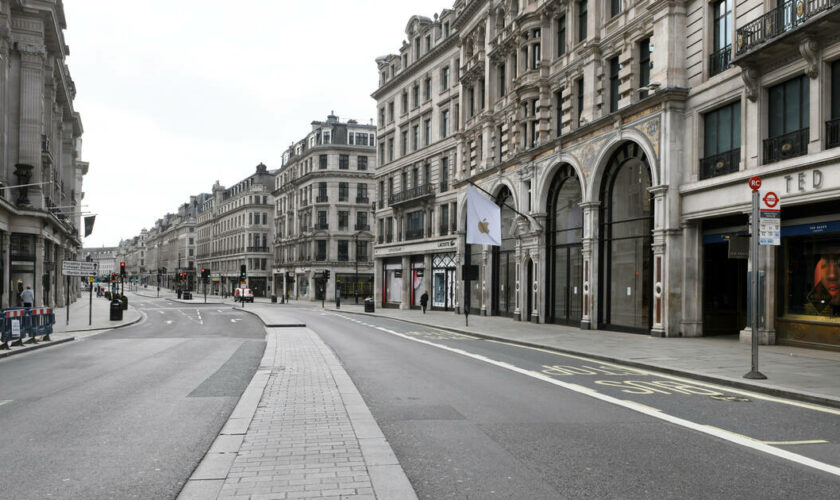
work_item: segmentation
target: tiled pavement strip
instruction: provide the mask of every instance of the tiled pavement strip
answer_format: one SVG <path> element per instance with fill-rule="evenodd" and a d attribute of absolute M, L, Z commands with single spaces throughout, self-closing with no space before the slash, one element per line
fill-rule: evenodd
<path fill-rule="evenodd" d="M 267 328 L 267 346 L 261 365 L 221 433 L 180 494 L 179 499 L 240 498 L 261 499 L 323 498 L 332 499 L 415 499 L 416 495 L 385 438 L 353 383 L 333 353 L 311 329 L 294 328 Z M 266 324 L 296 323 L 277 311 L 261 308 L 259 315 Z"/>

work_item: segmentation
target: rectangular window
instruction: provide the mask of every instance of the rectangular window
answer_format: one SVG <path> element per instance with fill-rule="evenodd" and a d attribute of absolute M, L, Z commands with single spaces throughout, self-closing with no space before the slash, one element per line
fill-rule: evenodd
<path fill-rule="evenodd" d="M 327 261 L 327 254 L 326 250 L 327 246 L 327 240 L 316 240 L 316 256 L 315 261 Z"/>
<path fill-rule="evenodd" d="M 415 151 L 419 148 L 419 125 L 414 125 L 412 128 L 412 150 Z"/>
<path fill-rule="evenodd" d="M 393 241 L 393 217 L 388 216 L 390 217 L 387 217 L 386 228 L 386 242 L 389 243 Z"/>
<path fill-rule="evenodd" d="M 427 163 L 424 166 L 424 183 L 426 184 L 430 184 L 431 182 L 431 178 L 430 165 L 431 164 Z"/>
<path fill-rule="evenodd" d="M 419 98 L 419 85 L 414 85 L 412 92 L 413 96 L 413 105 L 416 109 L 417 106 L 418 108 L 420 103 Z"/>
<path fill-rule="evenodd" d="M 531 49 L 531 68 L 536 69 L 540 68 L 541 58 L 541 45 L 540 41 L 541 35 L 541 29 L 536 29 L 532 31 L 531 36 L 532 40 L 536 40 L 536 43 L 533 43 Z"/>
<path fill-rule="evenodd" d="M 403 92 L 401 96 L 401 110 L 403 115 L 408 113 L 409 109 L 408 104 L 408 96 L 407 92 Z"/>
<path fill-rule="evenodd" d="M 424 81 L 424 99 L 427 101 L 431 99 L 431 78 L 426 78 Z"/>
<path fill-rule="evenodd" d="M 325 154 L 321 154 L 323 155 L 319 155 L 319 169 L 326 169 L 327 167 L 327 160 L 328 156 Z"/>
<path fill-rule="evenodd" d="M 826 148 L 831 148 L 840 146 L 840 61 L 834 61 L 831 65 L 830 82 L 831 118 L 826 124 Z"/>
<path fill-rule="evenodd" d="M 431 142 L 431 121 L 432 120 L 428 119 L 424 121 L 424 145 L 428 146 Z"/>
<path fill-rule="evenodd" d="M 424 236 L 424 211 L 421 210 L 408 213 L 406 217 L 406 240 L 422 239 Z"/>
<path fill-rule="evenodd" d="M 650 83 L 651 57 L 651 47 L 649 38 L 645 38 L 639 42 L 638 46 L 639 54 L 639 87 L 647 87 Z M 645 98 L 648 94 L 648 89 L 640 90 L 640 98 Z"/>
<path fill-rule="evenodd" d="M 614 17 L 620 13 L 621 13 L 621 0 L 610 0 L 610 11 L 611 17 Z"/>
<path fill-rule="evenodd" d="M 443 204 L 440 208 L 440 235 L 444 236 L 448 234 L 449 222 L 449 208 L 448 204 Z"/>
<path fill-rule="evenodd" d="M 338 219 L 339 231 L 347 231 L 348 227 L 349 216 L 349 212 L 345 211 L 338 211 Z"/>
<path fill-rule="evenodd" d="M 578 126 L 580 126 L 581 119 L 583 110 L 584 94 L 584 82 L 583 78 L 579 78 L 576 82 L 576 87 L 577 107 L 576 112 L 577 114 Z"/>
<path fill-rule="evenodd" d="M 380 244 L 384 242 L 384 219 L 379 218 L 381 219 L 378 219 L 378 226 L 377 239 Z"/>
<path fill-rule="evenodd" d="M 732 10 L 732 4 L 733 0 L 720 0 L 712 5 L 713 13 L 713 52 L 710 58 L 710 76 L 713 76 L 729 68 L 730 64 L 732 48 L 732 31 L 733 27 Z"/>
<path fill-rule="evenodd" d="M 764 142 L 764 164 L 806 154 L 809 137 L 809 79 L 805 74 L 786 81 L 769 89 L 768 108 L 768 123 L 769 137 Z"/>
<path fill-rule="evenodd" d="M 609 111 L 614 112 L 618 110 L 619 96 L 619 86 L 620 82 L 619 77 L 619 72 L 621 68 L 618 57 L 613 57 L 609 62 L 610 73 L 609 78 L 610 93 L 609 98 Z"/>
<path fill-rule="evenodd" d="M 475 91 L 473 87 L 469 87 L 467 93 L 468 117 L 472 118 L 475 113 Z"/>
<path fill-rule="evenodd" d="M 450 83 L 450 69 L 448 65 L 442 69 L 441 76 L 441 87 L 443 91 L 449 89 Z"/>
<path fill-rule="evenodd" d="M 368 203 L 368 188 L 366 183 L 357 183 L 357 198 L 356 203 Z"/>
<path fill-rule="evenodd" d="M 448 189 L 449 181 L 449 162 L 448 157 L 441 157 L 440 186 L 440 191 L 445 193 Z"/>
<path fill-rule="evenodd" d="M 349 196 L 349 184 L 346 182 L 339 182 L 339 201 L 342 202 L 347 201 Z"/>
<path fill-rule="evenodd" d="M 587 0 L 580 0 L 578 3 L 578 41 L 580 42 L 584 41 L 587 37 L 587 16 L 588 4 Z"/>
<path fill-rule="evenodd" d="M 562 113 L 563 99 L 562 95 L 563 89 L 559 89 L 554 93 L 555 109 L 555 137 L 559 137 L 561 135 L 562 123 Z"/>
<path fill-rule="evenodd" d="M 567 17 L 563 16 L 558 19 L 556 23 L 557 43 L 557 55 L 560 56 L 566 54 L 566 39 L 567 35 L 566 30 L 566 18 Z"/>
<path fill-rule="evenodd" d="M 740 127 L 741 105 L 740 100 L 707 113 L 703 116 L 704 122 L 704 157 L 701 161 L 700 178 L 703 179 L 738 171 L 740 158 Z"/>
<path fill-rule="evenodd" d="M 505 76 L 506 71 L 505 69 L 506 67 L 504 63 L 497 65 L 498 77 L 499 77 L 498 84 L 499 91 L 498 98 L 502 98 L 506 92 L 506 74 Z"/>
<path fill-rule="evenodd" d="M 326 202 L 327 200 L 327 186 L 326 182 L 319 182 L 318 185 L 318 199 L 315 201 L 322 202 Z"/>
<path fill-rule="evenodd" d="M 401 133 L 401 156 L 405 156 L 407 154 L 408 150 L 408 131 L 404 130 Z"/>
<path fill-rule="evenodd" d="M 356 261 L 363 262 L 368 262 L 368 241 L 356 241 Z"/>
<path fill-rule="evenodd" d="M 431 36 L 429 35 L 428 34 L 425 38 L 425 49 L 426 53 L 427 53 L 431 51 Z"/>
<path fill-rule="evenodd" d="M 343 169 L 344 170 L 349 169 L 349 155 L 343 154 L 339 156 L 339 169 Z"/>
<path fill-rule="evenodd" d="M 394 138 L 390 137 L 387 142 L 388 144 L 388 161 L 393 161 L 394 155 Z"/>
<path fill-rule="evenodd" d="M 393 101 L 392 101 L 388 103 L 388 116 L 389 122 L 393 122 L 394 120 L 394 110 L 395 106 Z"/>
<path fill-rule="evenodd" d="M 441 133 L 444 138 L 449 136 L 450 130 L 450 125 L 449 121 L 450 117 L 450 110 L 444 110 L 441 114 Z"/>
<path fill-rule="evenodd" d="M 368 166 L 368 157 L 366 156 L 358 156 L 357 159 L 357 169 L 362 171 L 366 171 Z"/>

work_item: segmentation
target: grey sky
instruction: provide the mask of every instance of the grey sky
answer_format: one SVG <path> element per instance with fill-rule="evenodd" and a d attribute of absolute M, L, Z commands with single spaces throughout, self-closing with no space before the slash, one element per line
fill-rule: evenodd
<path fill-rule="evenodd" d="M 81 113 L 85 130 L 83 158 L 91 164 L 84 186 L 86 210 L 98 214 L 94 233 L 84 241 L 84 246 L 108 246 L 135 235 L 165 213 L 174 211 L 193 194 L 209 191 L 215 179 L 228 186 L 251 174 L 260 161 L 272 169 L 279 167 L 282 151 L 293 141 L 304 137 L 312 120 L 323 120 L 332 109 L 343 120 L 354 118 L 365 124 L 375 117 L 375 102 L 369 97 L 377 86 L 376 56 L 397 52 L 405 37 L 404 28 L 412 14 L 430 16 L 451 5 L 451 1 L 436 3 L 396 0 L 247 0 L 239 2 L 208 0 L 147 0 L 139 3 L 108 0 L 64 0 L 67 21 L 66 40 L 72 53 L 67 61 L 78 91 L 74 106 Z"/>

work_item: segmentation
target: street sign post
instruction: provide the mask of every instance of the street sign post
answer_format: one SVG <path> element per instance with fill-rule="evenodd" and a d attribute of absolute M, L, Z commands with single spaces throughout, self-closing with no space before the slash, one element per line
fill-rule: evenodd
<path fill-rule="evenodd" d="M 767 377 L 758 371 L 758 365 L 758 328 L 760 316 L 759 311 L 759 254 L 760 214 L 759 205 L 761 181 L 760 177 L 756 176 L 750 178 L 749 185 L 752 190 L 752 218 L 751 222 L 752 264 L 751 282 L 752 296 L 752 309 L 751 328 L 752 332 L 751 341 L 751 371 L 744 375 L 744 378 L 751 379 L 766 379 Z"/>
<path fill-rule="evenodd" d="M 781 224 L 780 213 L 781 205 L 779 197 L 774 191 L 769 191 L 760 196 L 760 208 L 759 225 L 760 245 L 769 246 L 780 246 L 780 232 Z"/>
<path fill-rule="evenodd" d="M 84 261 L 62 261 L 62 275 L 66 277 L 66 325 L 69 325 L 69 321 L 70 301 L 69 301 L 71 282 L 70 277 L 88 277 L 88 282 L 92 281 L 91 277 L 95 276 L 97 271 L 97 263 Z M 89 309 L 89 326 L 92 322 L 92 285 L 90 285 L 91 292 L 89 300 L 90 304 Z"/>

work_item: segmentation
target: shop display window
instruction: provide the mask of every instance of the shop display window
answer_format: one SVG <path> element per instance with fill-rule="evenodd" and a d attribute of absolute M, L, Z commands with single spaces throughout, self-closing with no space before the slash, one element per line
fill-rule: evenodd
<path fill-rule="evenodd" d="M 784 274 L 786 278 L 785 289 L 784 314 L 812 316 L 816 319 L 840 319 L 840 235 L 831 237 L 806 237 L 786 238 L 785 245 Z"/>

